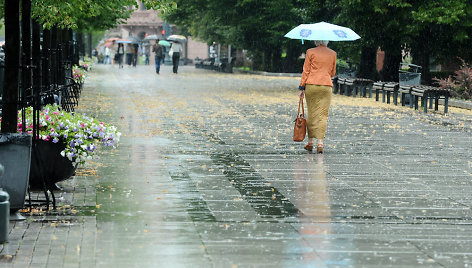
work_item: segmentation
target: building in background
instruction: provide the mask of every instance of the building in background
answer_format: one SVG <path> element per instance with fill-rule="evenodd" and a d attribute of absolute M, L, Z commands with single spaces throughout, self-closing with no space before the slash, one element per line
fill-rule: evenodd
<path fill-rule="evenodd" d="M 134 10 L 129 19 L 123 24 L 118 25 L 115 29 L 108 31 L 109 38 L 110 37 L 130 38 L 139 41 L 139 46 L 140 56 L 149 53 L 150 64 L 154 65 L 154 55 L 152 52 L 151 47 L 154 42 L 145 40 L 146 36 L 155 35 L 160 39 L 165 40 L 170 34 L 178 34 L 179 30 L 176 26 L 163 21 L 159 16 L 158 11 L 152 10 L 146 10 L 145 5 L 138 1 L 138 8 L 132 7 Z M 193 62 L 195 58 L 208 58 L 209 54 L 209 49 L 207 44 L 193 39 L 187 36 L 188 40 L 183 46 L 184 48 L 182 58 L 185 64 Z"/>

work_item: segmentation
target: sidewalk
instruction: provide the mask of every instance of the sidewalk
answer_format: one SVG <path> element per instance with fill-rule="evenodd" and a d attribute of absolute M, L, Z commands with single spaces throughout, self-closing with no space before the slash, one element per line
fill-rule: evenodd
<path fill-rule="evenodd" d="M 451 108 L 448 116 L 417 111 L 364 99 L 333 95 L 324 155 L 305 153 L 302 143 L 292 142 L 293 120 L 296 115 L 298 78 L 216 73 L 187 66 L 179 67 L 179 74 L 174 76 L 169 66 L 163 66 L 160 76 L 155 74 L 152 65 L 121 69 L 98 65 L 88 78 L 80 100 L 79 111 L 116 125 L 123 134 L 119 148 L 114 151 L 102 150 L 100 159 L 79 172 L 73 179 L 62 183 L 58 213 L 36 213 L 25 221 L 12 224 L 9 243 L 0 248 L 0 267 L 314 267 L 466 267 L 472 265 L 472 184 L 472 136 L 471 111 Z"/>

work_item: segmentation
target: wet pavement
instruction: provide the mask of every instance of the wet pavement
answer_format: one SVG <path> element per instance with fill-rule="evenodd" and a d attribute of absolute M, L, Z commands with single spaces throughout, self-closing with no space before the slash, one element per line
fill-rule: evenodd
<path fill-rule="evenodd" d="M 178 75 L 172 74 L 170 66 L 164 66 L 160 75 L 156 75 L 151 65 L 120 69 L 97 64 L 86 81 L 78 110 L 117 126 L 123 134 L 118 150 L 102 149 L 98 160 L 79 170 L 77 176 L 61 184 L 64 190 L 58 193 L 59 212 L 30 216 L 27 221 L 12 223 L 9 243 L 0 248 L 0 267 L 470 267 L 472 263 L 472 161 L 472 112 L 451 108 L 450 115 L 425 114 L 402 107 L 378 103 L 373 100 L 334 95 L 329 121 L 324 156 L 305 152 L 302 143 L 292 142 L 293 120 L 296 115 L 298 78 L 216 73 L 187 66 L 181 67 Z"/>

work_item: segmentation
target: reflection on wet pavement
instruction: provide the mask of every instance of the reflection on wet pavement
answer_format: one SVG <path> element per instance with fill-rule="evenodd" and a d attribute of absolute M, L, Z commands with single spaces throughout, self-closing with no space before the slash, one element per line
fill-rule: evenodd
<path fill-rule="evenodd" d="M 465 242 L 471 237 L 463 232 L 470 229 L 468 225 L 456 225 L 470 220 L 470 200 L 466 195 L 454 196 L 440 189 L 448 173 L 457 184 L 465 180 L 461 160 L 448 156 L 453 151 L 434 145 L 435 137 L 448 137 L 454 147 L 463 148 L 472 141 L 469 134 L 428 123 L 423 116 L 363 103 L 351 104 L 352 98 L 334 97 L 325 155 L 306 154 L 301 144 L 290 142 L 294 102 L 292 89 L 299 79 L 216 74 L 188 67 L 176 76 L 153 76 L 144 72 L 125 73 L 118 78 L 129 86 L 122 88 L 110 81 L 119 74 L 114 70 L 106 74 L 100 68 L 91 83 L 96 85 L 97 92 L 89 92 L 91 98 L 98 94 L 108 106 L 89 109 L 116 122 L 123 130 L 124 140 L 121 148 L 105 160 L 98 183 L 101 187 L 111 184 L 121 197 L 110 204 L 109 190 L 97 196 L 102 208 L 97 211 L 99 234 L 97 249 L 99 257 L 113 252 L 115 257 L 102 260 L 104 265 L 116 263 L 136 251 L 116 248 L 108 250 L 102 239 L 131 243 L 146 249 L 137 255 L 145 257 L 145 253 L 184 266 L 191 261 L 196 266 L 237 267 L 331 267 L 396 265 L 401 267 L 422 265 L 430 267 L 468 262 L 467 257 L 456 252 L 469 252 Z M 444 242 L 449 241 L 452 233 L 458 241 L 455 253 L 446 248 L 438 255 Z M 432 230 L 449 226 L 444 236 Z M 470 158 L 470 152 L 460 150 L 461 158 Z M 111 77 L 100 83 L 97 77 Z"/>
<path fill-rule="evenodd" d="M 94 246 L 80 251 L 74 259 L 83 266 L 91 261 L 98 267 L 164 267 L 414 267 L 466 267 L 471 265 L 472 240 L 471 183 L 472 138 L 464 120 L 470 115 L 457 113 L 452 109 L 448 117 L 438 114 L 424 114 L 399 107 L 377 103 L 373 100 L 339 96 L 334 96 L 329 122 L 325 155 L 318 155 L 304 152 L 302 143 L 291 142 L 294 113 L 297 104 L 296 89 L 299 79 L 216 73 L 184 66 L 177 76 L 164 66 L 160 76 L 153 75 L 152 66 L 120 69 L 98 65 L 90 76 L 83 93 L 79 110 L 118 126 L 123 134 L 119 150 L 103 151 L 99 160 L 91 166 L 96 170 L 97 177 L 86 175 L 76 178 L 77 186 L 83 183 L 96 192 L 96 204 L 76 202 L 74 207 L 84 219 L 81 232 L 87 239 L 77 243 L 86 248 L 85 243 Z M 64 247 L 76 248 L 77 244 L 68 242 Z M 56 237 L 62 231 L 55 229 Z"/>
<path fill-rule="evenodd" d="M 232 154 L 215 154 L 211 156 L 218 167 L 223 169 L 223 172 L 233 186 L 239 191 L 241 195 L 262 218 L 279 218 L 292 217 L 297 215 L 299 211 L 288 199 L 275 188 L 270 186 L 270 184 L 261 176 L 254 171 L 249 164 L 239 157 Z"/>

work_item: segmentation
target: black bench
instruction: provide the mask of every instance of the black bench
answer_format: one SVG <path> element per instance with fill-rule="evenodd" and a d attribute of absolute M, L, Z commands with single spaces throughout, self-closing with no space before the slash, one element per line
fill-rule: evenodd
<path fill-rule="evenodd" d="M 431 110 L 433 107 L 433 99 L 435 104 L 433 109 L 438 112 L 439 100 L 440 98 L 444 98 L 444 113 L 448 113 L 448 99 L 450 95 L 449 90 L 439 88 L 435 87 L 427 86 L 419 85 L 421 86 L 413 86 L 411 89 L 411 94 L 413 99 L 415 110 L 419 109 L 419 98 L 421 98 L 421 103 L 423 107 L 425 113 L 427 113 L 428 105 L 428 100 L 430 100 L 429 107 Z"/>
<path fill-rule="evenodd" d="M 340 95 L 350 96 L 351 95 L 353 91 L 354 79 L 350 78 L 345 78 L 343 79 L 339 79 L 338 82 Z"/>
<path fill-rule="evenodd" d="M 398 83 L 390 82 L 389 83 L 385 83 L 383 86 L 383 94 L 385 95 L 386 93 L 386 99 L 388 104 L 390 104 L 390 97 L 392 94 L 394 106 L 395 105 L 397 105 L 398 94 L 399 90 L 399 85 Z M 383 98 L 384 103 L 385 101 L 385 96 Z"/>
<path fill-rule="evenodd" d="M 221 60 L 217 63 L 215 63 L 215 70 L 221 72 L 228 72 L 228 73 L 232 72 L 232 64 L 230 63 L 228 58 L 221 58 Z"/>
<path fill-rule="evenodd" d="M 338 91 L 341 96 L 343 93 L 343 87 L 346 79 L 344 78 L 340 78 L 338 77 L 337 81 L 337 85 L 335 89 L 335 92 L 333 93 L 338 93 Z"/>
<path fill-rule="evenodd" d="M 215 58 L 211 58 L 204 60 L 201 64 L 202 68 L 207 69 L 213 69 L 214 59 Z"/>
<path fill-rule="evenodd" d="M 373 87 L 372 87 L 375 92 L 376 100 L 377 101 L 379 101 L 379 95 L 381 91 L 383 98 L 383 102 L 385 102 L 385 96 L 383 87 L 384 87 L 385 82 L 382 82 L 378 81 L 373 83 Z"/>
<path fill-rule="evenodd" d="M 355 78 L 353 82 L 352 88 L 353 92 L 353 97 L 356 97 L 359 92 L 359 96 L 363 97 L 367 97 L 367 92 L 369 92 L 369 98 L 372 97 L 372 91 L 373 81 L 369 79 L 361 78 Z"/>
<path fill-rule="evenodd" d="M 410 107 L 411 109 L 413 106 L 413 96 L 411 95 L 411 91 L 414 86 L 415 85 L 401 85 L 399 88 L 399 93 L 401 93 L 401 105 L 404 106 L 406 105 L 408 99 Z"/>
<path fill-rule="evenodd" d="M 338 92 L 338 76 L 334 76 L 336 77 L 331 78 L 333 85 L 333 93 L 337 94 Z"/>
<path fill-rule="evenodd" d="M 198 58 L 199 57 L 197 57 L 194 62 L 195 68 L 203 68 L 203 60 Z"/>

